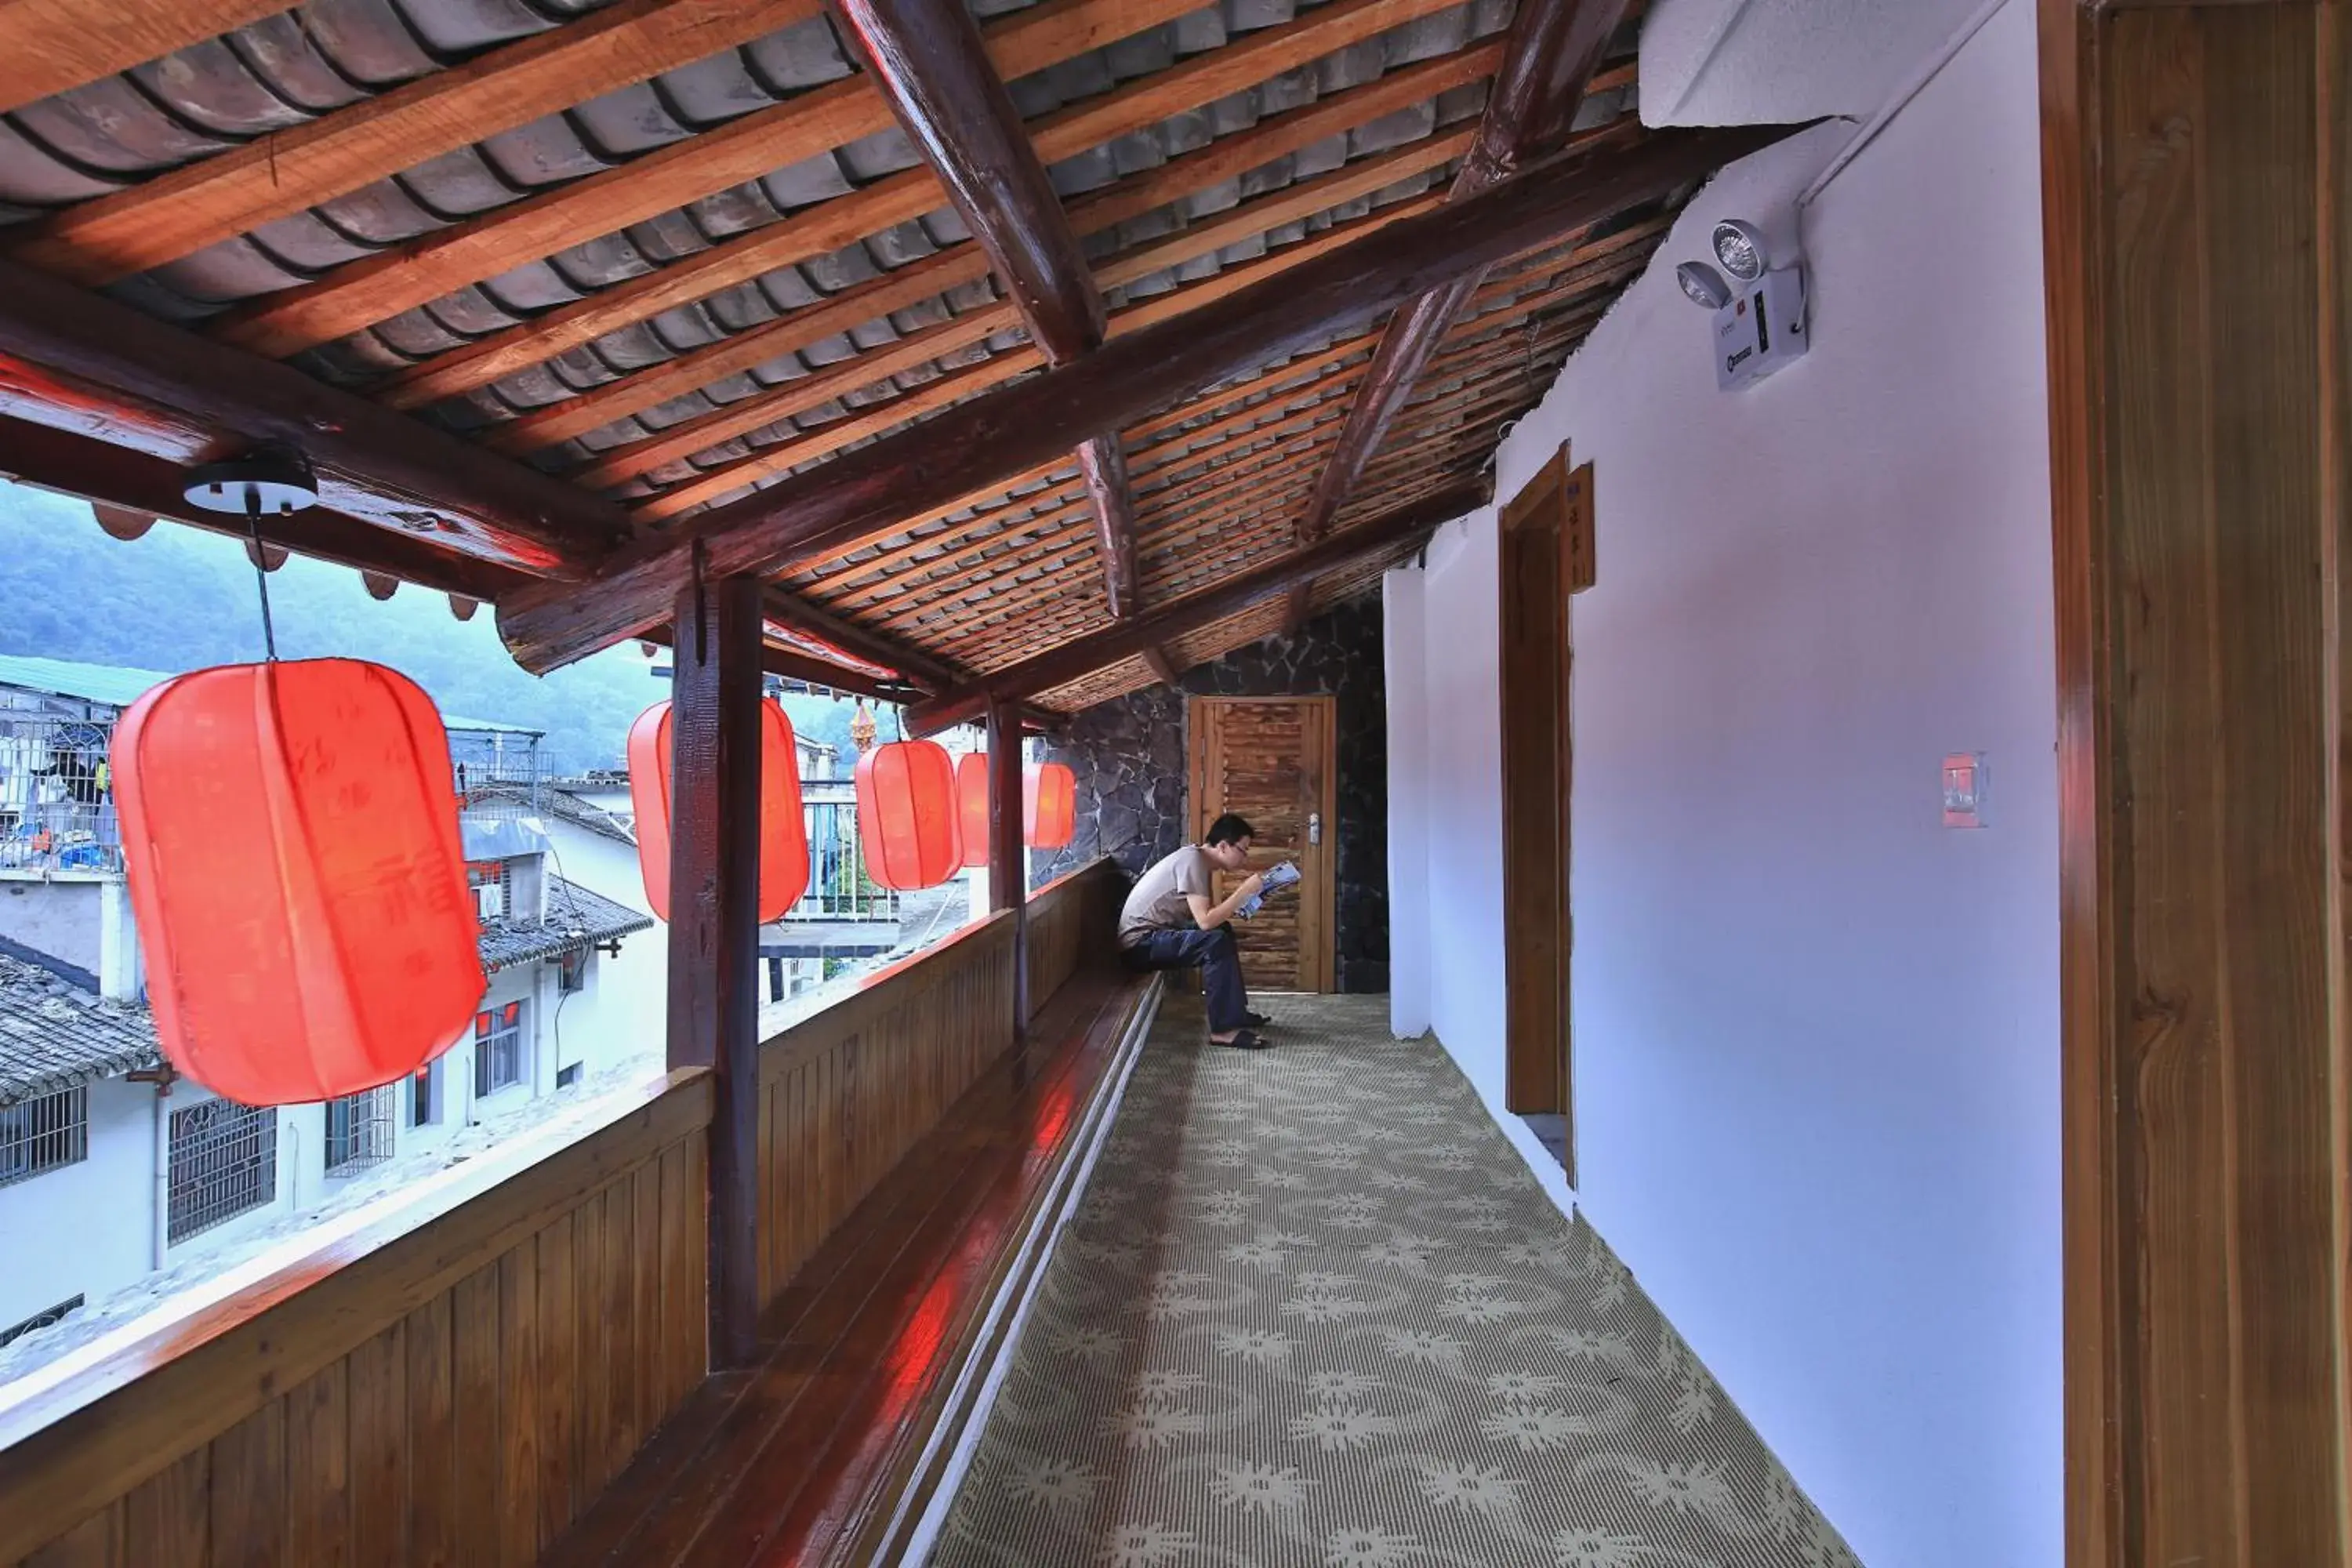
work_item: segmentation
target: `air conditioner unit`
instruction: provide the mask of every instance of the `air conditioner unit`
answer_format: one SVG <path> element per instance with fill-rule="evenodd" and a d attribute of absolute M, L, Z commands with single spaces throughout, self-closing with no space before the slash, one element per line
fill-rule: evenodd
<path fill-rule="evenodd" d="M 1800 265 L 1767 272 L 1752 289 L 1717 309 L 1714 316 L 1715 363 L 1719 390 L 1729 390 L 1763 379 L 1803 355 L 1809 344 L 1804 273 Z"/>

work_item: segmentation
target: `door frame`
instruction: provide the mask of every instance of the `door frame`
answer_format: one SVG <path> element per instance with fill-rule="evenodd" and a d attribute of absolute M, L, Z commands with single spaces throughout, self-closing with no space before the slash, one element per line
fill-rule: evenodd
<path fill-rule="evenodd" d="M 1505 937 L 1506 1109 L 1519 1115 L 1559 1115 L 1564 1121 L 1561 1160 L 1571 1184 L 1575 1178 L 1572 1079 L 1572 914 L 1573 646 L 1571 596 L 1578 580 L 1570 558 L 1578 542 L 1577 509 L 1589 509 L 1590 475 L 1571 469 L 1570 446 L 1566 442 L 1499 510 L 1496 622 Z M 1523 596 L 1533 589 L 1541 613 L 1531 618 Z"/>
<path fill-rule="evenodd" d="M 1338 808 L 1338 734 L 1336 694 L 1296 694 L 1189 696 L 1186 703 L 1187 804 L 1191 842 L 1199 843 L 1213 818 L 1207 809 L 1208 749 L 1201 717 L 1211 709 L 1257 703 L 1288 703 L 1306 707 L 1318 716 L 1324 763 L 1318 786 L 1329 873 L 1301 885 L 1298 893 L 1303 904 L 1313 900 L 1318 939 L 1311 952 L 1302 950 L 1303 976 L 1316 983 L 1305 988 L 1311 994 L 1332 994 L 1338 990 L 1337 963 L 1336 892 L 1339 862 Z M 1301 921 L 1302 945 L 1307 932 L 1307 921 Z"/>

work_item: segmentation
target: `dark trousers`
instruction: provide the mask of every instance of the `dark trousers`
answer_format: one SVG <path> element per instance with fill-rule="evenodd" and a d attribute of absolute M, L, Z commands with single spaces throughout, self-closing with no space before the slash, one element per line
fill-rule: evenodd
<path fill-rule="evenodd" d="M 1122 960 L 1131 968 L 1150 972 L 1199 967 L 1202 973 L 1211 1032 L 1223 1035 L 1242 1028 L 1245 1022 L 1248 1000 L 1241 972 L 1237 943 L 1229 925 L 1211 930 L 1156 931 L 1122 950 Z"/>

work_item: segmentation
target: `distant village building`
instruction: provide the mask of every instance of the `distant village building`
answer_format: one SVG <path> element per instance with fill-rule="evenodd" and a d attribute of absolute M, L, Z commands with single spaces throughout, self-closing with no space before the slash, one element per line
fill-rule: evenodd
<path fill-rule="evenodd" d="M 0 1233 L 10 1237 L 12 1266 L 0 1273 L 0 1343 L 194 1256 L 343 1194 L 391 1160 L 440 1149 L 484 1117 L 503 1117 L 633 1057 L 660 1055 L 663 944 L 623 940 L 649 929 L 629 824 L 608 818 L 600 793 L 551 789 L 540 775 L 539 732 L 481 721 L 446 719 L 488 988 L 471 1025 L 446 1052 L 409 1079 L 323 1104 L 254 1109 L 223 1100 L 165 1067 L 149 1011 L 106 760 L 119 713 L 165 675 L 146 671 L 0 656 Z"/>

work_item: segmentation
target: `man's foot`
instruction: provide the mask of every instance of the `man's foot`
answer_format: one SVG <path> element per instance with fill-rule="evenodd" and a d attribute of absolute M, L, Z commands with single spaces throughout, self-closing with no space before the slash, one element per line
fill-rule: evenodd
<path fill-rule="evenodd" d="M 1244 1028 L 1230 1036 L 1222 1037 L 1213 1035 L 1210 1038 L 1212 1044 L 1237 1049 L 1255 1050 L 1267 1048 L 1270 1043 L 1252 1029 Z"/>
<path fill-rule="evenodd" d="M 1249 1026 L 1255 1028 L 1261 1028 L 1270 1026 L 1273 1022 L 1271 1016 L 1254 1011 L 1244 1013 L 1244 1022 Z"/>

